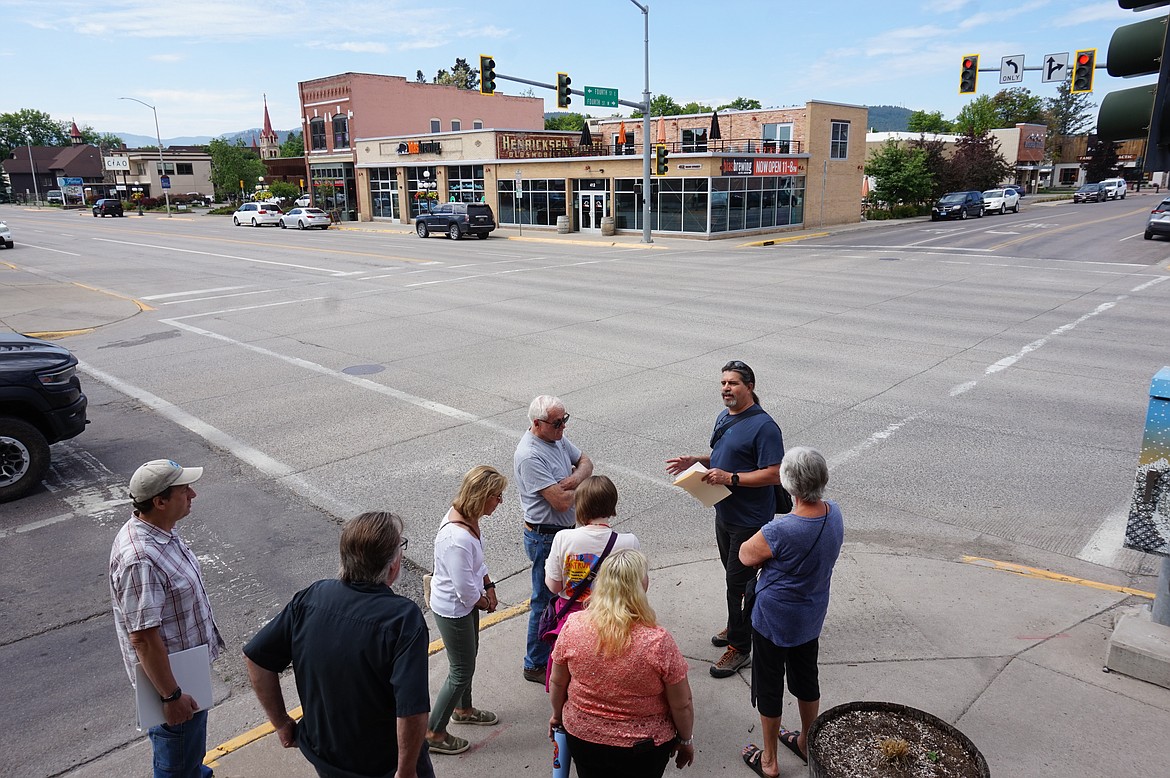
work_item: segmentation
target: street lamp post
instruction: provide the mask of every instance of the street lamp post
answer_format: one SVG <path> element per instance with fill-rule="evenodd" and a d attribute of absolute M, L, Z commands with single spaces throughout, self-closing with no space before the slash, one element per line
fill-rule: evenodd
<path fill-rule="evenodd" d="M 651 130 L 649 76 L 649 6 L 641 4 L 635 0 L 629 0 L 644 14 L 644 66 L 643 117 L 644 121 L 643 138 L 643 237 L 642 242 L 648 244 L 653 242 L 651 235 L 650 219 L 651 209 L 650 203 L 651 191 L 651 151 L 650 134 Z"/>
<path fill-rule="evenodd" d="M 163 156 L 163 149 L 159 127 L 156 107 L 139 99 L 131 97 L 121 97 L 117 99 L 135 101 L 151 109 L 154 114 L 154 118 L 156 126 L 156 138 L 158 141 L 158 145 L 160 165 L 160 188 L 161 186 L 161 177 L 166 175 L 165 170 L 165 162 Z M 164 195 L 166 203 L 166 208 L 168 217 L 172 216 L 169 200 L 169 188 L 163 188 Z"/>
<path fill-rule="evenodd" d="M 29 143 L 28 147 L 28 151 L 30 163 L 30 167 L 33 183 L 34 191 L 37 207 L 40 208 L 39 187 L 37 183 L 35 163 L 32 152 L 32 147 L 31 145 L 32 139 L 31 135 L 27 135 Z"/>

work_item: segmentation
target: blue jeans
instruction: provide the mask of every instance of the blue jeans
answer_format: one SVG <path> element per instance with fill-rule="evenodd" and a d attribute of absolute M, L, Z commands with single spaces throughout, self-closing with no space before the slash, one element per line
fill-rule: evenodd
<path fill-rule="evenodd" d="M 545 584 L 545 565 L 555 536 L 551 534 L 543 534 L 524 528 L 524 544 L 526 554 L 533 564 L 531 575 L 532 588 L 529 620 L 527 634 L 527 649 L 524 661 L 524 669 L 545 668 L 551 651 L 551 646 L 540 638 L 538 627 L 540 616 L 553 595 Z"/>
<path fill-rule="evenodd" d="M 163 724 L 151 728 L 147 731 L 153 747 L 153 778 L 209 778 L 214 772 L 202 764 L 206 754 L 207 712 L 202 710 L 195 713 L 191 720 L 175 726 Z"/>

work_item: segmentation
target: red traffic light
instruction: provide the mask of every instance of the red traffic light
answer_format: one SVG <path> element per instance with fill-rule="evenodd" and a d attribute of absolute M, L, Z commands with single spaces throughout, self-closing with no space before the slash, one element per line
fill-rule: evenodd
<path fill-rule="evenodd" d="M 962 67 L 965 68 L 971 68 L 974 64 L 971 58 L 966 58 L 963 60 Z"/>
<path fill-rule="evenodd" d="M 1077 64 L 1082 65 L 1088 64 L 1090 61 L 1090 55 L 1086 52 L 1080 52 L 1077 58 Z"/>

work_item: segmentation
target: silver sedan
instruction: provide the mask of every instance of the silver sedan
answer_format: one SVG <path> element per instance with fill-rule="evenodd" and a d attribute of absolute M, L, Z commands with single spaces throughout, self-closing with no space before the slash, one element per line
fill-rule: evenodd
<path fill-rule="evenodd" d="M 290 226 L 294 226 L 302 230 L 314 228 L 328 229 L 331 223 L 331 216 L 321 209 L 312 207 L 296 207 L 281 216 L 278 222 L 281 228 L 286 228 Z"/>

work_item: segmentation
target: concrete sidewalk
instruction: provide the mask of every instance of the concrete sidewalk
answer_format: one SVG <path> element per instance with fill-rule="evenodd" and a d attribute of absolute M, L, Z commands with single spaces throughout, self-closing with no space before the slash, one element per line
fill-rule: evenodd
<path fill-rule="evenodd" d="M 989 561 L 918 557 L 849 542 L 836 568 L 829 614 L 821 640 L 822 710 L 857 699 L 891 701 L 921 708 L 955 725 L 975 742 L 997 776 L 1135 776 L 1164 774 L 1170 759 L 1170 691 L 1102 670 L 1114 619 L 1128 607 L 1149 602 L 1125 589 L 1131 582 L 1109 570 L 1083 565 L 1073 575 L 1095 572 L 1103 587 L 1053 580 L 1040 571 L 1007 572 Z M 695 709 L 696 760 L 686 775 L 751 775 L 738 756 L 743 745 L 758 740 L 759 721 L 749 702 L 750 669 L 726 680 L 711 679 L 707 666 L 720 655 L 708 638 L 723 623 L 722 571 L 716 558 L 656 560 L 649 591 L 661 623 L 672 632 L 689 662 Z M 473 749 L 457 757 L 433 756 L 437 775 L 454 777 L 544 775 L 550 771 L 550 746 L 546 734 L 550 708 L 544 688 L 524 681 L 520 673 L 526 630 L 526 612 L 484 628 L 475 685 L 475 703 L 500 715 L 499 727 L 452 727 L 452 731 L 472 741 Z M 316 774 L 296 750 L 284 750 L 264 726 L 235 739 L 213 762 L 218 778 L 310 777 Z M 500 585 L 501 611 L 522 602 L 527 594 L 522 575 Z M 430 659 L 430 689 L 435 693 L 446 674 L 446 655 L 439 650 Z M 797 775 L 807 769 L 796 757 L 780 749 L 782 775 Z M 223 708 L 250 708 L 260 720 L 259 704 L 238 691 Z M 786 699 L 785 724 L 798 725 L 791 697 Z M 240 717 L 216 708 L 211 720 Z M 140 748 L 138 766 L 149 763 L 146 748 Z"/>

